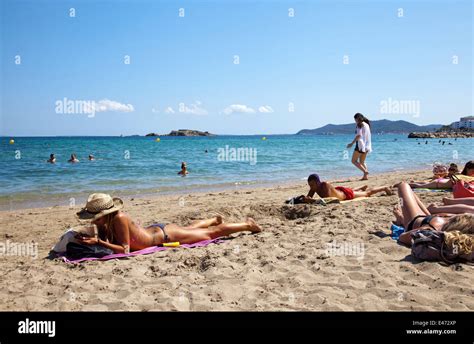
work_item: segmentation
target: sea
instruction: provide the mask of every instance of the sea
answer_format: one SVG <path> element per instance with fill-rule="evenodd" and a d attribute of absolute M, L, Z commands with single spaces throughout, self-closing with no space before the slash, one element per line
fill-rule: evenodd
<path fill-rule="evenodd" d="M 346 145 L 353 140 L 353 135 L 253 135 L 255 136 L 157 137 L 132 136 L 128 137 L 0 137 L 0 210 L 61 205 L 82 204 L 89 193 L 104 192 L 123 197 L 135 197 L 168 194 L 183 194 L 191 192 L 277 185 L 305 180 L 310 173 L 318 173 L 324 181 L 362 175 L 351 163 L 352 149 L 347 149 Z M 455 162 L 459 164 L 474 159 L 474 139 L 408 139 L 407 135 L 393 134 L 372 134 L 373 152 L 368 155 L 367 164 L 371 173 L 395 172 L 422 169 L 430 171 L 432 164 Z M 183 161 L 187 163 L 189 174 L 184 177 L 177 174 Z M 73 152 L 81 162 L 72 164 L 67 161 Z M 54 165 L 46 162 L 52 152 L 58 161 Z M 93 154 L 97 160 L 88 161 L 88 154 Z"/>

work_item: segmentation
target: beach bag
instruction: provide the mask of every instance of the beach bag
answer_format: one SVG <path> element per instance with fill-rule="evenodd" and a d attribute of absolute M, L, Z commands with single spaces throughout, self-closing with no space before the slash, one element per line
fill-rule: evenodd
<path fill-rule="evenodd" d="M 459 260 L 459 256 L 449 249 L 445 243 L 444 237 L 444 233 L 440 231 L 428 230 L 421 229 L 411 234 L 413 242 L 412 245 L 412 255 L 419 260 L 428 261 L 442 261 L 448 264 L 452 264 Z"/>
<path fill-rule="evenodd" d="M 457 176 L 453 175 L 451 178 L 453 186 L 452 188 L 453 190 L 453 197 L 455 198 L 459 198 L 474 197 L 474 183 L 472 182 L 467 182 L 459 179 Z"/>
<path fill-rule="evenodd" d="M 58 253 L 65 253 L 67 249 L 67 244 L 72 242 L 79 243 L 79 241 L 75 238 L 79 234 L 85 236 L 97 236 L 97 227 L 94 225 L 85 225 L 81 226 L 77 226 L 66 230 L 52 249 L 53 252 Z"/>
<path fill-rule="evenodd" d="M 100 245 L 86 245 L 80 244 L 73 242 L 67 243 L 66 257 L 71 260 L 79 259 L 84 258 L 100 258 L 114 253 L 113 250 L 104 247 Z"/>
<path fill-rule="evenodd" d="M 301 204 L 305 203 L 304 200 L 304 195 L 302 195 L 300 196 L 294 197 L 285 201 L 286 204 L 292 204 L 290 205 L 297 204 Z"/>

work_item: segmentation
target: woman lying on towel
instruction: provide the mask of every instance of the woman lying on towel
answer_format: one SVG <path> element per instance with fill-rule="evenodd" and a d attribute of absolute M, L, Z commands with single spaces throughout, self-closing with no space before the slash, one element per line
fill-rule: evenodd
<path fill-rule="evenodd" d="M 448 198 L 443 198 L 443 205 L 439 206 L 434 204 L 429 205 L 427 208 L 431 214 L 440 213 L 460 214 L 469 213 L 474 214 L 474 197 L 468 197 L 464 198 L 460 198 L 456 199 Z"/>
<path fill-rule="evenodd" d="M 308 178 L 308 184 L 310 188 L 307 196 L 305 196 L 304 201 L 306 203 L 312 203 L 316 201 L 313 197 L 316 193 L 320 198 L 333 197 L 337 198 L 342 201 L 345 200 L 351 200 L 355 198 L 365 197 L 369 197 L 375 194 L 380 192 L 384 192 L 388 195 L 393 194 L 389 187 L 368 188 L 368 186 L 364 186 L 352 189 L 347 187 L 339 186 L 335 187 L 328 182 L 322 182 L 317 174 L 311 174 Z"/>
<path fill-rule="evenodd" d="M 458 215 L 448 214 L 439 214 L 433 215 L 424 205 L 407 183 L 403 182 L 398 185 L 398 192 L 402 206 L 397 206 L 394 210 L 395 219 L 394 224 L 405 227 L 405 232 L 400 235 L 399 240 L 402 243 L 411 246 L 412 242 L 411 234 L 416 230 L 423 229 L 449 232 L 453 232 L 447 236 L 449 240 L 453 235 L 457 236 L 461 234 L 474 234 L 474 216 L 471 214 L 462 214 Z M 474 240 L 472 237 L 470 240 Z"/>
<path fill-rule="evenodd" d="M 453 186 L 451 179 L 444 177 L 442 177 L 430 182 L 411 182 L 410 185 L 413 188 L 442 189 L 451 189 Z M 461 174 L 454 175 L 458 178 L 467 182 L 474 181 L 474 161 L 470 161 L 466 163 L 466 164 Z"/>
<path fill-rule="evenodd" d="M 85 207 L 76 214 L 81 219 L 89 219 L 98 227 L 99 238 L 83 237 L 79 240 L 83 244 L 94 245 L 98 244 L 112 250 L 116 253 L 128 253 L 128 251 L 135 251 L 169 242 L 179 242 L 183 244 L 192 244 L 201 241 L 213 239 L 242 231 L 259 232 L 263 229 L 252 219 L 248 218 L 246 222 L 238 223 L 224 223 L 221 215 L 213 218 L 194 222 L 188 226 L 181 226 L 174 224 L 167 224 L 161 223 L 143 228 L 132 220 L 128 215 L 121 211 L 123 204 L 122 200 L 105 194 L 96 193 L 90 195 Z"/>

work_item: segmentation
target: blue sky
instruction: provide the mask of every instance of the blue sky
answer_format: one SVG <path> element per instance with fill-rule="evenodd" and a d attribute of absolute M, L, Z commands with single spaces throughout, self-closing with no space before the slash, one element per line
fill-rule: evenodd
<path fill-rule="evenodd" d="M 462 116 L 473 114 L 473 53 L 473 1 L 134 1 L 25 1 L 1 0 L 1 97 L 0 136 L 96 135 L 141 135 L 151 132 L 166 133 L 173 129 L 186 128 L 204 130 L 219 134 L 267 134 L 294 133 L 303 128 L 314 128 L 330 123 L 350 123 L 354 113 L 361 112 L 371 119 L 403 119 L 419 124 L 450 123 Z M 62 99 L 96 101 L 94 117 L 82 113 L 60 113 L 55 105 Z M 384 113 L 381 104 L 389 99 L 393 102 L 410 102 L 420 107 L 418 111 L 392 109 Z M 294 17 L 289 17 L 289 8 L 294 8 Z M 184 8 L 184 17 L 179 16 L 179 8 Z M 70 8 L 75 8 L 75 17 L 71 17 Z M 130 64 L 124 63 L 126 55 L 130 57 Z"/>

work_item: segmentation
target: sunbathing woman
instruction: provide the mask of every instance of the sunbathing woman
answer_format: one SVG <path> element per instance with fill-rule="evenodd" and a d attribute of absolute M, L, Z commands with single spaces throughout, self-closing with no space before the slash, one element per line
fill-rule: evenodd
<path fill-rule="evenodd" d="M 388 195 L 392 194 L 390 187 L 367 188 L 369 186 L 364 186 L 352 189 L 352 188 L 345 187 L 339 186 L 335 187 L 328 182 L 321 182 L 319 177 L 317 174 L 313 174 L 308 177 L 308 184 L 310 187 L 308 194 L 304 199 L 304 203 L 312 203 L 316 200 L 312 198 L 316 193 L 320 198 L 330 197 L 334 197 L 340 200 L 350 200 L 356 198 L 365 197 L 369 197 L 375 194 L 380 192 L 384 192 Z"/>
<path fill-rule="evenodd" d="M 413 182 L 409 184 L 413 188 L 417 188 L 440 189 L 451 189 L 453 185 L 451 180 L 447 178 L 442 178 L 431 182 L 425 183 L 421 183 Z M 461 174 L 455 176 L 459 178 L 466 181 L 470 181 L 474 180 L 474 161 L 470 160 L 472 161 L 467 162 Z"/>
<path fill-rule="evenodd" d="M 85 207 L 77 214 L 80 219 L 90 219 L 98 228 L 99 238 L 83 237 L 79 239 L 82 244 L 93 245 L 97 244 L 110 249 L 117 253 L 126 253 L 169 242 L 179 242 L 183 244 L 190 244 L 229 235 L 236 232 L 249 231 L 253 233 L 259 232 L 263 229 L 250 217 L 243 223 L 224 223 L 221 215 L 213 218 L 194 222 L 188 226 L 181 226 L 174 224 L 165 224 L 161 223 L 143 228 L 132 220 L 128 215 L 121 211 L 124 203 L 118 198 L 113 198 L 106 194 L 93 194 L 89 196 Z"/>
<path fill-rule="evenodd" d="M 398 193 L 401 200 L 402 207 L 398 206 L 394 209 L 394 214 L 396 218 L 395 224 L 405 227 L 405 232 L 400 235 L 399 241 L 411 247 L 412 241 L 411 235 L 415 230 L 424 229 L 442 231 L 456 231 L 474 233 L 474 216 L 470 214 L 455 215 L 449 214 L 439 214 L 433 215 L 424 205 L 407 183 L 403 182 L 398 185 Z"/>
<path fill-rule="evenodd" d="M 433 175 L 430 179 L 422 181 L 411 181 L 411 183 L 424 184 L 428 183 L 432 181 L 443 182 L 445 182 L 449 180 L 449 171 L 447 166 L 442 164 L 434 164 L 433 167 Z"/>
<path fill-rule="evenodd" d="M 455 199 L 447 198 L 443 198 L 444 206 L 438 206 L 434 204 L 429 205 L 427 209 L 433 214 L 438 213 L 444 213 L 457 214 L 470 213 L 474 214 L 474 197 L 468 197 L 466 198 L 461 198 Z"/>

